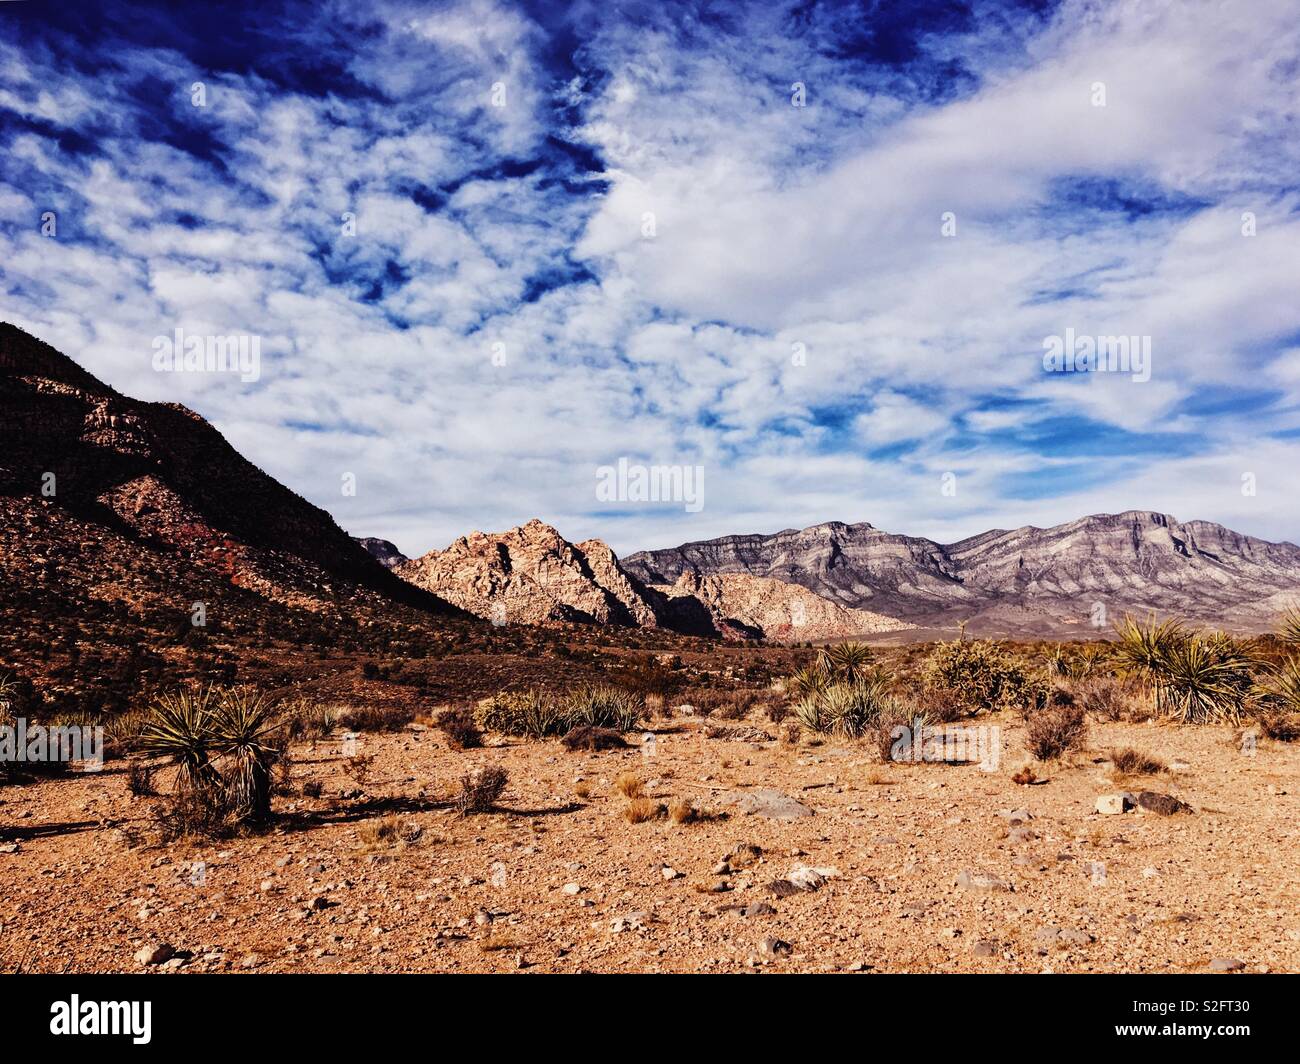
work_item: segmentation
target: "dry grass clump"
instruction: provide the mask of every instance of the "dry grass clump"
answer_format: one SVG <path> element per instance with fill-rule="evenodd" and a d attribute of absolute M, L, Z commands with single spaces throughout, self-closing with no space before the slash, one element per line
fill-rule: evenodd
<path fill-rule="evenodd" d="M 672 823 L 679 825 L 691 823 L 699 819 L 700 815 L 690 800 L 682 798 L 675 798 L 669 804 L 667 810 L 668 816 Z"/>
<path fill-rule="evenodd" d="M 574 795 L 581 800 L 586 801 L 591 797 L 592 791 L 590 784 L 584 781 L 579 783 L 574 786 Z"/>
<path fill-rule="evenodd" d="M 658 819 L 665 814 L 666 810 L 663 804 L 652 799 L 641 797 L 635 797 L 629 799 L 623 810 L 623 816 L 629 823 L 636 824 Z"/>
<path fill-rule="evenodd" d="M 144 761 L 134 759 L 128 764 L 127 779 L 128 790 L 131 794 L 138 797 L 149 797 L 157 794 L 153 778 L 156 767 Z"/>
<path fill-rule="evenodd" d="M 1116 748 L 1109 751 L 1108 755 L 1116 772 L 1123 775 L 1152 775 L 1169 771 L 1167 765 L 1159 759 L 1131 748 Z"/>
<path fill-rule="evenodd" d="M 453 801 L 453 806 L 461 817 L 476 813 L 485 813 L 493 810 L 508 784 L 508 772 L 497 766 L 487 766 L 461 778 L 460 791 Z"/>
<path fill-rule="evenodd" d="M 281 704 L 280 714 L 288 739 L 293 741 L 322 739 L 339 727 L 340 709 L 332 704 L 323 704 L 306 697 L 298 697 Z"/>
<path fill-rule="evenodd" d="M 609 685 L 582 685 L 569 691 L 562 701 L 545 691 L 535 688 L 520 692 L 502 692 L 479 702 L 475 710 L 475 720 L 480 727 L 508 735 L 536 739 L 562 736 L 579 727 L 600 728 L 623 732 L 633 729 L 645 714 L 645 703 L 633 692 Z"/>
<path fill-rule="evenodd" d="M 364 705 L 366 706 L 350 706 L 339 711 L 337 719 L 338 726 L 348 730 L 359 732 L 392 732 L 401 730 L 413 720 L 414 712 L 406 707 L 396 706 Z"/>
<path fill-rule="evenodd" d="M 1139 720 L 1150 716 L 1150 706 L 1142 698 L 1139 690 L 1132 681 L 1111 676 L 1099 676 L 1093 675 L 1073 685 L 1074 701 L 1083 707 L 1085 712 L 1102 720 L 1115 722 Z"/>
<path fill-rule="evenodd" d="M 451 749 L 459 751 L 482 747 L 482 732 L 475 721 L 473 711 L 467 707 L 456 707 L 445 710 L 435 718 L 435 727 L 443 733 Z"/>
<path fill-rule="evenodd" d="M 1085 711 L 1076 704 L 1054 704 L 1043 707 L 1029 716 L 1027 722 L 1027 744 L 1030 752 L 1036 760 L 1044 761 L 1058 758 L 1067 752 L 1081 748 L 1087 734 L 1087 721 Z"/>
<path fill-rule="evenodd" d="M 358 830 L 358 836 L 364 848 L 371 850 L 385 848 L 397 845 L 411 845 L 418 841 L 422 834 L 422 828 L 413 821 L 405 821 L 394 814 L 366 821 Z"/>
<path fill-rule="evenodd" d="M 617 777 L 614 785 L 617 792 L 627 798 L 634 799 L 642 797 L 644 793 L 644 783 L 636 773 L 630 772 L 624 772 Z"/>

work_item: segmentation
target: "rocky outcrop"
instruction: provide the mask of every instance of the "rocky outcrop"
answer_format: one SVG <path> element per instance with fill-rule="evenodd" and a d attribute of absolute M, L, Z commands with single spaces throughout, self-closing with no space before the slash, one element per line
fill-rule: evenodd
<path fill-rule="evenodd" d="M 624 572 L 613 552 L 598 539 L 573 545 L 553 528 L 537 519 L 502 533 L 474 532 L 453 542 L 449 547 L 399 564 L 394 571 L 402 578 L 474 614 L 500 623 L 545 624 L 563 621 L 645 627 L 658 625 L 657 617 L 643 587 Z"/>
<path fill-rule="evenodd" d="M 377 561 L 386 568 L 392 569 L 409 559 L 392 543 L 384 539 L 372 537 L 356 537 L 356 541 Z"/>
<path fill-rule="evenodd" d="M 654 588 L 675 604 L 687 599 L 704 607 L 714 631 L 732 637 L 758 637 L 781 643 L 829 640 L 880 632 L 905 630 L 913 626 L 902 621 L 869 611 L 850 609 L 830 601 L 799 585 L 764 577 L 741 574 L 703 576 L 693 572 L 684 572 L 674 585 L 661 585 Z"/>
<path fill-rule="evenodd" d="M 1259 540 L 1206 521 L 1180 522 L 1168 515 L 1140 510 L 1111 515 L 1094 515 L 1054 527 L 990 531 L 953 544 L 885 533 L 867 524 L 828 523 L 769 535 L 735 536 L 631 555 L 623 563 L 628 572 L 651 584 L 673 583 L 683 576 L 758 575 L 796 583 L 851 609 L 865 608 L 924 626 L 948 626 L 965 619 L 974 631 L 992 634 L 1059 634 L 1108 626 L 1125 612 L 1176 614 L 1201 623 L 1251 630 L 1267 628 L 1282 609 L 1300 601 L 1300 546 Z"/>

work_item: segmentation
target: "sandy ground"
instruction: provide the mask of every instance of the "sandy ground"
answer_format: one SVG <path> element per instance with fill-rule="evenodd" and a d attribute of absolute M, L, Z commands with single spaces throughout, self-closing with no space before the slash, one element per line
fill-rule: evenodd
<path fill-rule="evenodd" d="M 700 721 L 663 723 L 649 757 L 642 749 L 570 754 L 557 743 L 511 742 L 458 754 L 434 730 L 359 737 L 356 750 L 375 758 L 361 792 L 345 771 L 341 737 L 296 747 L 293 782 L 320 781 L 321 798 L 277 797 L 281 821 L 269 834 L 203 843 L 150 844 L 151 800 L 129 795 L 123 761 L 101 772 L 0 790 L 0 971 L 449 971 L 1122 972 L 1205 971 L 1214 960 L 1241 962 L 1245 972 L 1300 971 L 1300 749 L 1264 741 L 1247 757 L 1229 729 L 1093 723 L 1087 750 L 1064 763 L 1034 766 L 1044 783 L 1018 786 L 1010 776 L 1025 762 L 1020 719 L 1004 714 L 977 722 L 1001 727 L 1004 751 L 999 771 L 949 764 L 882 765 L 866 746 L 835 742 L 797 747 L 705 737 Z M 712 817 L 695 823 L 626 822 L 615 779 L 635 771 L 655 799 L 687 798 Z M 443 801 L 469 767 L 499 764 L 511 773 L 501 811 L 460 818 Z M 1094 811 L 1097 796 L 1144 788 L 1175 794 L 1194 810 L 1168 817 L 1142 811 L 1106 816 Z M 1116 785 L 1104 752 L 1119 744 L 1157 755 L 1178 771 Z M 814 811 L 788 822 L 743 812 L 738 799 L 757 788 L 776 788 Z M 777 897 L 769 885 L 802 865 L 834 870 L 817 889 Z M 724 874 L 716 866 L 740 844 L 761 848 L 758 861 Z M 397 815 L 409 840 L 367 840 L 380 817 Z M 169 962 L 145 965 L 136 953 L 164 944 L 179 952 Z M 1013 824 L 1011 810 L 1027 810 L 1033 818 Z M 957 885 L 963 871 L 977 875 L 972 886 Z"/>

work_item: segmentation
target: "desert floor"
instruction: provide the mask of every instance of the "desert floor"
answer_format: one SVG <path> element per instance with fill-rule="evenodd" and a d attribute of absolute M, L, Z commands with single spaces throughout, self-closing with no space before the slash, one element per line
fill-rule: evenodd
<path fill-rule="evenodd" d="M 154 800 L 129 794 L 124 761 L 110 761 L 102 772 L 0 789 L 0 971 L 696 972 L 705 971 L 858 972 L 1195 972 L 1238 960 L 1246 972 L 1300 971 L 1300 749 L 1262 740 L 1250 757 L 1229 728 L 1092 723 L 1087 749 L 1065 762 L 1033 765 L 1044 782 L 1020 786 L 1011 777 L 1025 762 L 1020 718 L 1006 714 L 974 722 L 1002 728 L 1003 757 L 996 773 L 968 764 L 882 764 L 867 746 L 836 742 L 800 746 L 705 736 L 706 721 L 661 721 L 653 748 L 570 754 L 556 742 L 502 742 L 454 753 L 435 729 L 360 736 L 355 751 L 375 758 L 360 784 L 346 772 L 342 736 L 294 748 L 293 783 L 320 782 L 321 797 L 280 796 L 271 833 L 207 843 L 152 843 Z M 464 772 L 484 763 L 506 767 L 511 779 L 499 811 L 460 818 L 445 802 Z M 636 772 L 653 799 L 689 798 L 707 817 L 695 823 L 627 822 L 615 779 Z M 1098 795 L 1145 789 L 1175 794 L 1194 811 L 1165 817 L 1144 810 L 1104 816 L 1094 810 Z M 1131 746 L 1173 765 L 1170 773 L 1115 782 L 1105 751 Z M 787 821 L 742 811 L 741 797 L 758 788 L 775 788 L 814 811 Z M 777 896 L 770 885 L 800 866 L 836 870 L 818 889 Z M 721 873 L 718 862 L 746 844 L 762 849 L 758 861 Z M 376 824 L 396 815 L 399 838 L 377 838 Z M 779 731 L 765 720 L 724 726 Z"/>

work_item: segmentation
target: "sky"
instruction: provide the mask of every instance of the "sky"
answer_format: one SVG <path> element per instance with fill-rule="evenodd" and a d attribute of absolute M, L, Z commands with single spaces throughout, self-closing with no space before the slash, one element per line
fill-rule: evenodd
<path fill-rule="evenodd" d="M 600 536 L 620 552 L 842 519 L 948 542 L 994 527 L 1046 526 L 1090 513 L 1140 509 L 1211 521 L 1269 539 L 1300 540 L 1300 32 L 1295 2 L 679 3 L 328 2 L 185 5 L 19 1 L 0 4 L 0 315 L 50 343 L 128 396 L 184 403 L 214 423 L 242 454 L 360 535 L 381 536 L 416 555 L 476 529 L 497 531 L 540 517 L 574 541 Z M 256 337 L 258 374 L 158 371 L 158 343 L 180 329 L 186 337 Z M 1045 367 L 1052 338 L 1127 336 L 1150 355 L 1143 373 Z M 636 485 L 654 466 L 695 494 L 641 499 Z"/>

